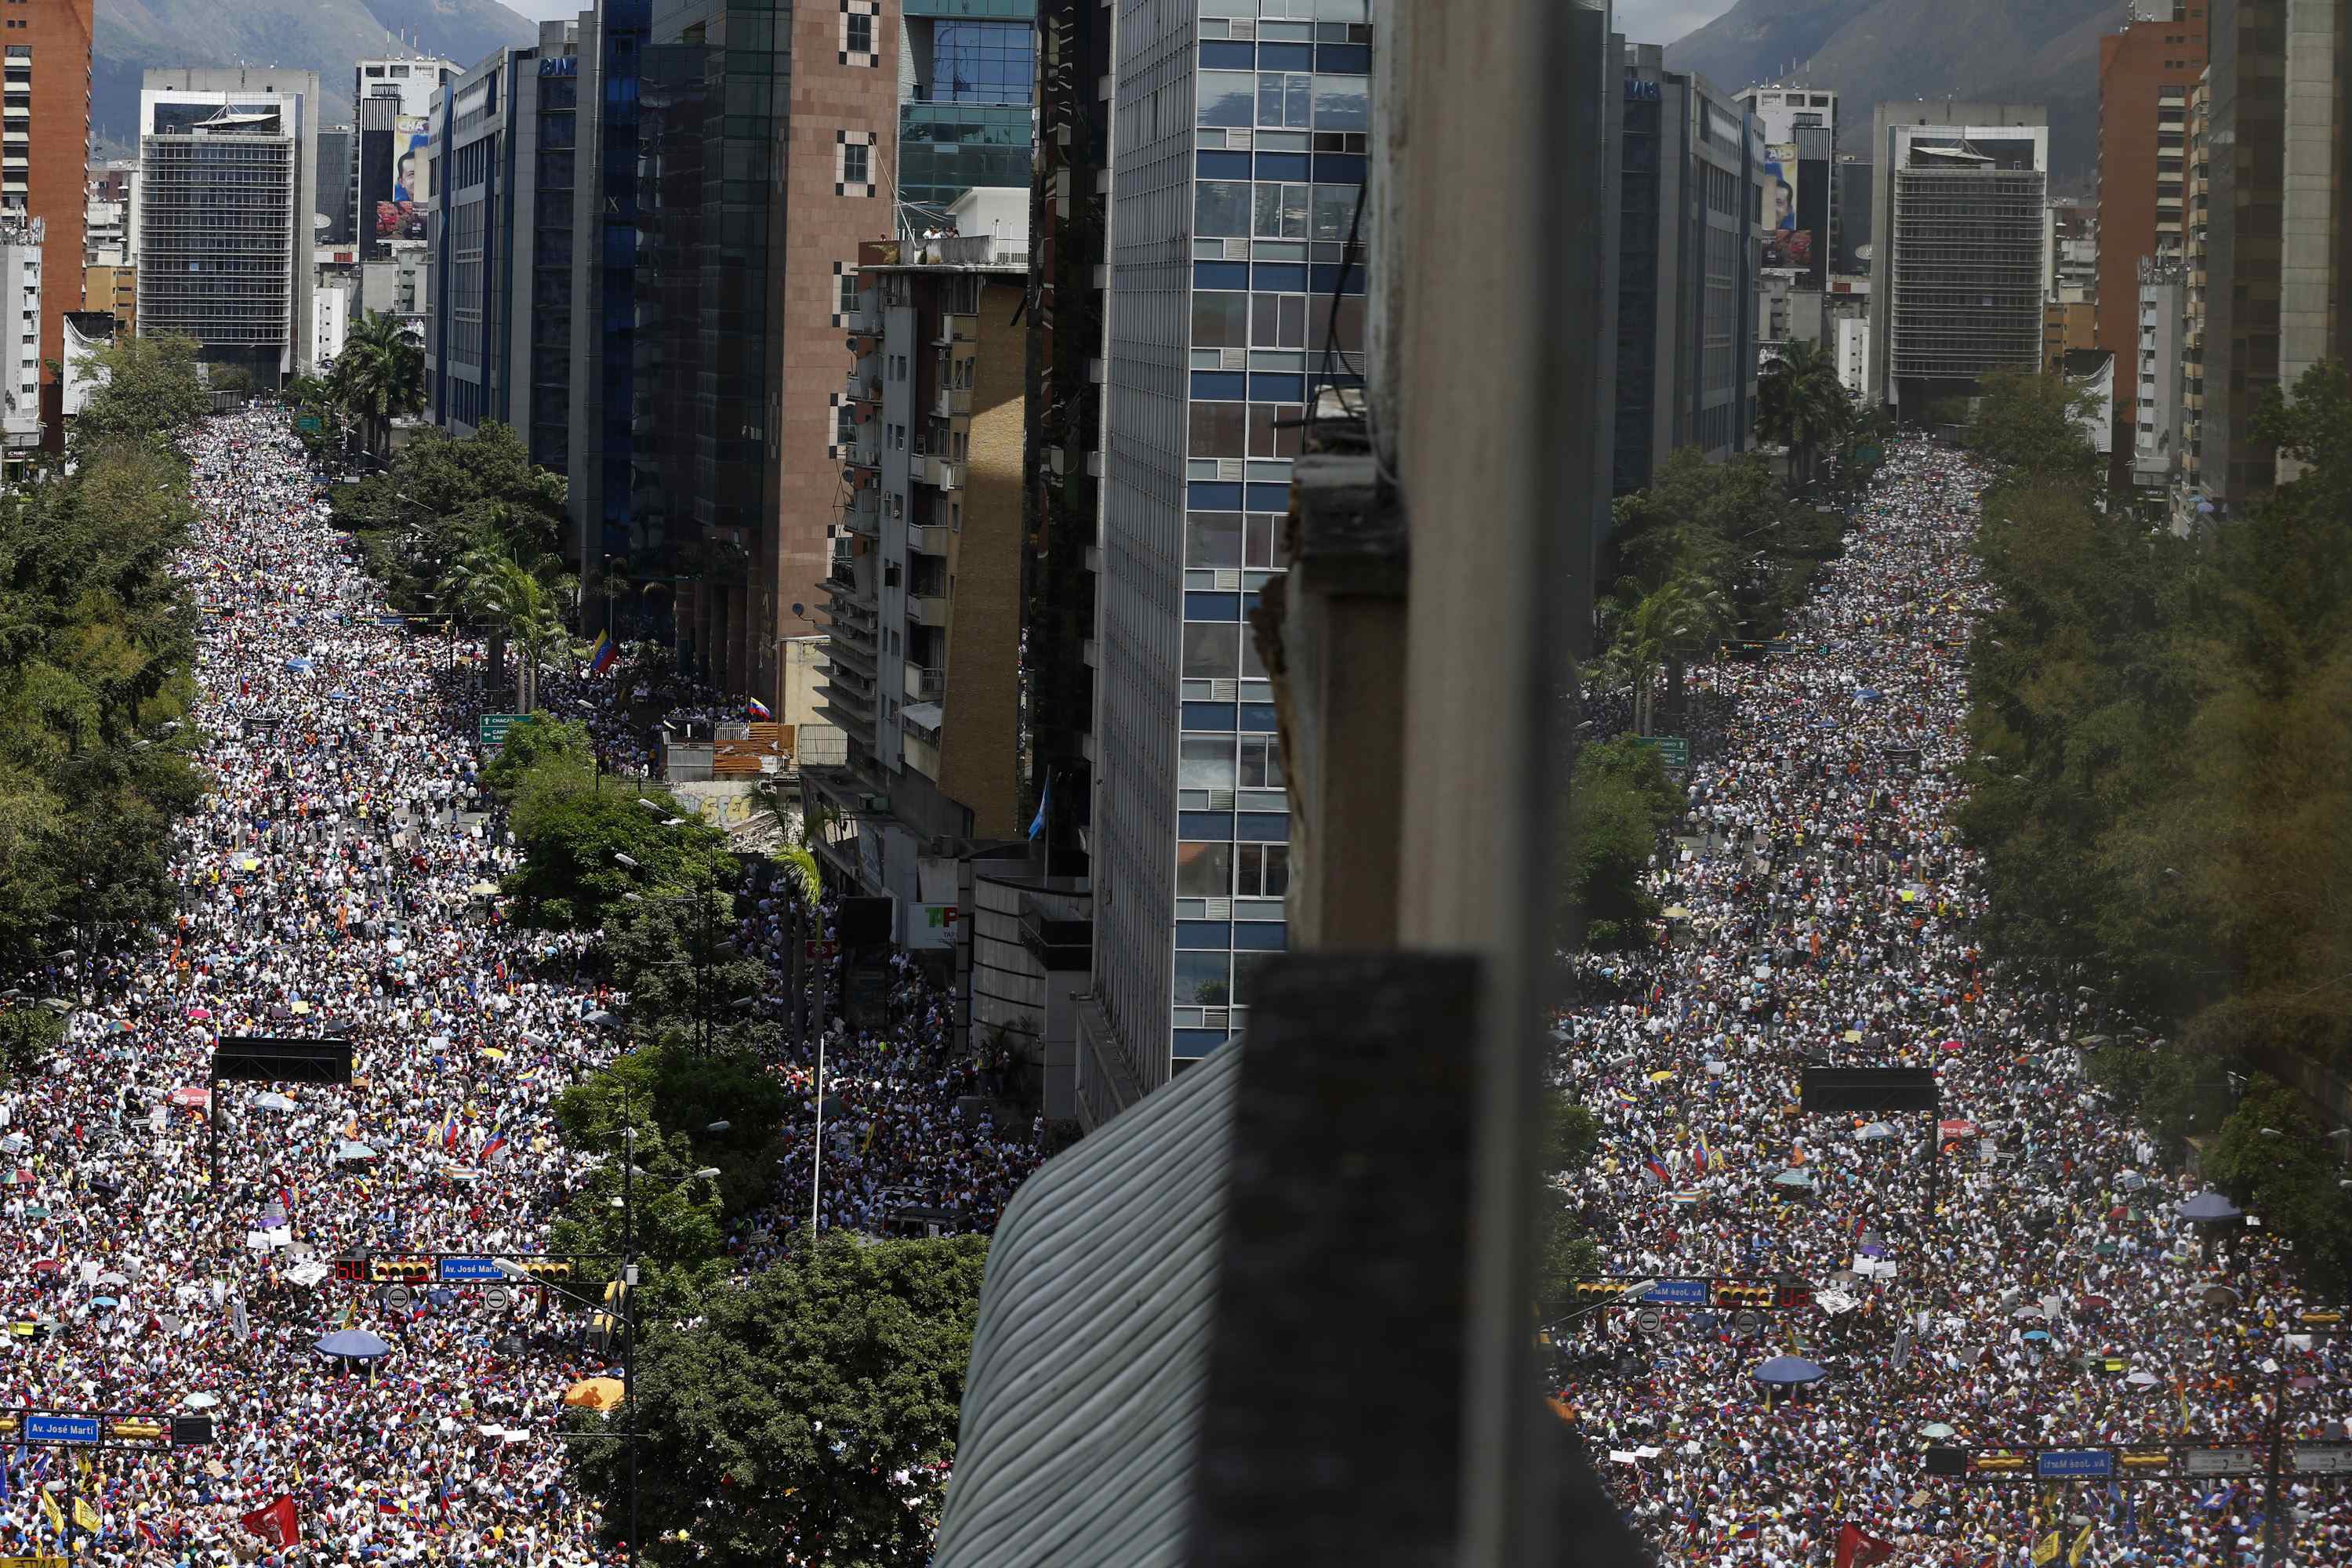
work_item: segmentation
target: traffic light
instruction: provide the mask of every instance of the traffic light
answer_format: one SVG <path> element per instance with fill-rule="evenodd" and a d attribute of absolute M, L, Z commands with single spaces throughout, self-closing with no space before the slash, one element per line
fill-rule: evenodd
<path fill-rule="evenodd" d="M 171 1441 L 174 1447 L 209 1447 L 215 1443 L 215 1425 L 212 1417 L 176 1415 L 171 1418 Z"/>
<path fill-rule="evenodd" d="M 2028 1459 L 2025 1456 L 2011 1454 L 1978 1454 L 1971 1457 L 1970 1467 L 1974 1471 L 1990 1473 L 2005 1473 L 2021 1471 L 2028 1467 Z"/>
<path fill-rule="evenodd" d="M 572 1274 L 572 1262 L 567 1258 L 532 1258 L 525 1261 L 526 1271 L 535 1279 L 568 1279 Z"/>
<path fill-rule="evenodd" d="M 127 1439 L 152 1440 L 164 1436 L 168 1428 L 161 1422 L 146 1418 L 117 1419 L 109 1423 L 108 1430 L 113 1437 Z"/>
<path fill-rule="evenodd" d="M 1807 1285 L 1783 1285 L 1777 1288 L 1774 1301 L 1776 1308 L 1782 1310 L 1801 1310 L 1812 1304 L 1812 1289 Z"/>
<path fill-rule="evenodd" d="M 1590 1302 L 1614 1299 L 1623 1294 L 1624 1287 L 1617 1282 L 1603 1280 L 1580 1280 L 1573 1285 L 1574 1298 L 1580 1302 Z"/>
<path fill-rule="evenodd" d="M 1718 1307 L 1748 1308 L 1770 1308 L 1775 1301 L 1775 1287 L 1766 1283 L 1718 1281 L 1712 1286 L 1713 1302 Z"/>
<path fill-rule="evenodd" d="M 2300 1321 L 2307 1326 L 2324 1327 L 2340 1324 L 2344 1319 L 2344 1313 L 2339 1310 L 2310 1310 L 2300 1312 Z"/>
<path fill-rule="evenodd" d="M 418 1283 L 433 1280 L 437 1271 L 432 1259 L 419 1258 L 375 1258 L 371 1261 L 369 1277 L 377 1282 Z"/>
<path fill-rule="evenodd" d="M 333 1279 L 344 1282 L 359 1282 L 369 1278 L 370 1259 L 364 1255 L 337 1258 L 333 1264 Z"/>
<path fill-rule="evenodd" d="M 1947 1446 L 1929 1446 L 1925 1453 L 1925 1474 L 1933 1477 L 1958 1477 L 1966 1475 L 1969 1458 L 1967 1448 Z"/>
<path fill-rule="evenodd" d="M 2139 1450 L 2124 1452 L 2119 1457 L 2119 1463 L 2125 1469 L 2155 1469 L 2168 1467 L 2172 1461 L 2172 1455 L 2168 1450 Z"/>

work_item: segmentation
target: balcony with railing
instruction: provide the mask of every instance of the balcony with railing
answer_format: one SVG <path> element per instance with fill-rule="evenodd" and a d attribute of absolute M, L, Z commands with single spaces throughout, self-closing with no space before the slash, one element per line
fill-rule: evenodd
<path fill-rule="evenodd" d="M 921 667 L 909 662 L 904 667 L 903 675 L 905 689 L 910 700 L 938 701 L 943 697 L 946 676 L 944 668 Z"/>
<path fill-rule="evenodd" d="M 949 553 L 950 531 L 946 525 L 932 524 L 910 527 L 908 531 L 908 549 L 916 553 L 944 557 Z"/>
<path fill-rule="evenodd" d="M 959 343 L 976 343 L 980 334 L 979 318 L 977 314 L 948 313 L 940 318 L 938 331 L 933 340 L 934 346 L 945 347 Z"/>
<path fill-rule="evenodd" d="M 946 627 L 950 619 L 950 602 L 944 595 L 910 595 L 908 599 L 908 618 L 915 624 L 930 627 Z"/>

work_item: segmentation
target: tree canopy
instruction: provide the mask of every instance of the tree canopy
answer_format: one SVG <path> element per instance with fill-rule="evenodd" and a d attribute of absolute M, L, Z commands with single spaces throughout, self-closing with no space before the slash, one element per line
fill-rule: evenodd
<path fill-rule="evenodd" d="M 142 337 L 98 352 L 108 376 L 74 430 L 72 469 L 0 496 L 0 963 L 19 970 L 39 952 L 70 945 L 115 945 L 176 907 L 165 847 L 170 824 L 200 798 L 205 781 L 187 758 L 195 736 L 184 723 L 194 697 L 194 610 L 170 567 L 192 524 L 185 466 L 173 442 L 206 407 L 186 340 Z"/>
<path fill-rule="evenodd" d="M 763 1568 L 789 1553 L 797 1561 L 846 1564 L 918 1564 L 929 1560 L 952 1452 L 988 1242 L 981 1237 L 873 1242 L 833 1232 L 813 1248 L 751 1277 L 744 1288 L 711 1293 L 694 1320 L 647 1325 L 640 1342 L 635 1418 L 647 1441 L 640 1478 L 646 1561 Z M 581 1443 L 580 1467 L 614 1521 L 628 1518 L 625 1445 Z M 625 1429 L 629 1415 L 574 1417 L 586 1430 Z"/>
<path fill-rule="evenodd" d="M 2000 602 L 1979 627 L 1971 653 L 1976 779 L 1959 826 L 1983 854 L 1991 912 L 1983 928 L 1990 952 L 2065 986 L 2085 986 L 2173 1026 L 2190 1065 L 2177 1074 L 2147 1069 L 2140 1093 L 2163 1092 L 2174 1128 L 2211 1131 L 2219 1105 L 2181 1084 L 2212 1084 L 2233 1061 L 2297 1082 L 2310 1070 L 2352 1077 L 2352 838 L 2342 825 L 2352 818 L 2352 400 L 2341 365 L 2311 370 L 2286 398 L 2270 398 L 2255 433 L 2308 468 L 2199 539 L 2180 539 L 2099 502 L 2097 462 L 2071 421 L 2068 393 L 2038 378 L 1999 378 L 1986 386 L 1969 443 L 2004 465 L 1986 500 L 1979 551 Z"/>

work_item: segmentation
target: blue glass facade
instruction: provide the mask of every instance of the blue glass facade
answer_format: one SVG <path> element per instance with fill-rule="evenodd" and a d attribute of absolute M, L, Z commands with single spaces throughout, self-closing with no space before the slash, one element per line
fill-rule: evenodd
<path fill-rule="evenodd" d="M 1171 1066 L 1179 1071 L 1244 1026 L 1256 972 L 1287 943 L 1283 902 L 1290 874 L 1286 782 L 1270 686 L 1246 622 L 1265 584 L 1284 571 L 1282 524 L 1304 419 L 1319 387 L 1357 383 L 1365 319 L 1358 212 L 1370 130 L 1370 31 L 1361 0 L 1200 0 L 1195 80 L 1181 618 L 1171 1036 Z"/>
<path fill-rule="evenodd" d="M 600 20 L 595 188 L 600 198 L 591 243 L 596 247 L 591 262 L 598 346 L 590 360 L 599 385 L 591 407 L 603 551 L 606 555 L 625 556 L 632 547 L 632 420 L 635 384 L 636 255 L 640 218 L 638 195 L 640 68 L 650 28 L 650 0 L 602 0 Z"/>
<path fill-rule="evenodd" d="M 898 199 L 919 210 L 942 209 L 973 187 L 1027 188 L 1032 177 L 1035 58 L 1034 0 L 909 0 L 904 9 Z"/>

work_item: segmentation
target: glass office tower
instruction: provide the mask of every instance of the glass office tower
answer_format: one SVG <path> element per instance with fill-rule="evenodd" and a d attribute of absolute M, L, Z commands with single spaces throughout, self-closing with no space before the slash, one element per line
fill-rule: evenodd
<path fill-rule="evenodd" d="M 1214 1048 L 1246 1023 L 1253 979 L 1268 954 L 1283 950 L 1290 832 L 1273 695 L 1245 621 L 1264 586 L 1283 570 L 1282 525 L 1304 419 L 1318 387 L 1356 382 L 1363 326 L 1360 207 L 1370 121 L 1370 31 L 1364 0 L 1192 0 L 1192 4 L 1120 6 L 1115 51 L 1110 339 L 1107 370 L 1093 862 L 1097 921 L 1093 985 L 1080 1010 L 1078 1109 L 1091 1125 Z"/>
<path fill-rule="evenodd" d="M 1032 178 L 1033 96 L 1036 56 L 1035 0 L 905 0 L 902 38 L 898 201 L 911 209 L 906 221 L 918 231 L 967 191 L 981 187 L 1027 189 Z"/>

